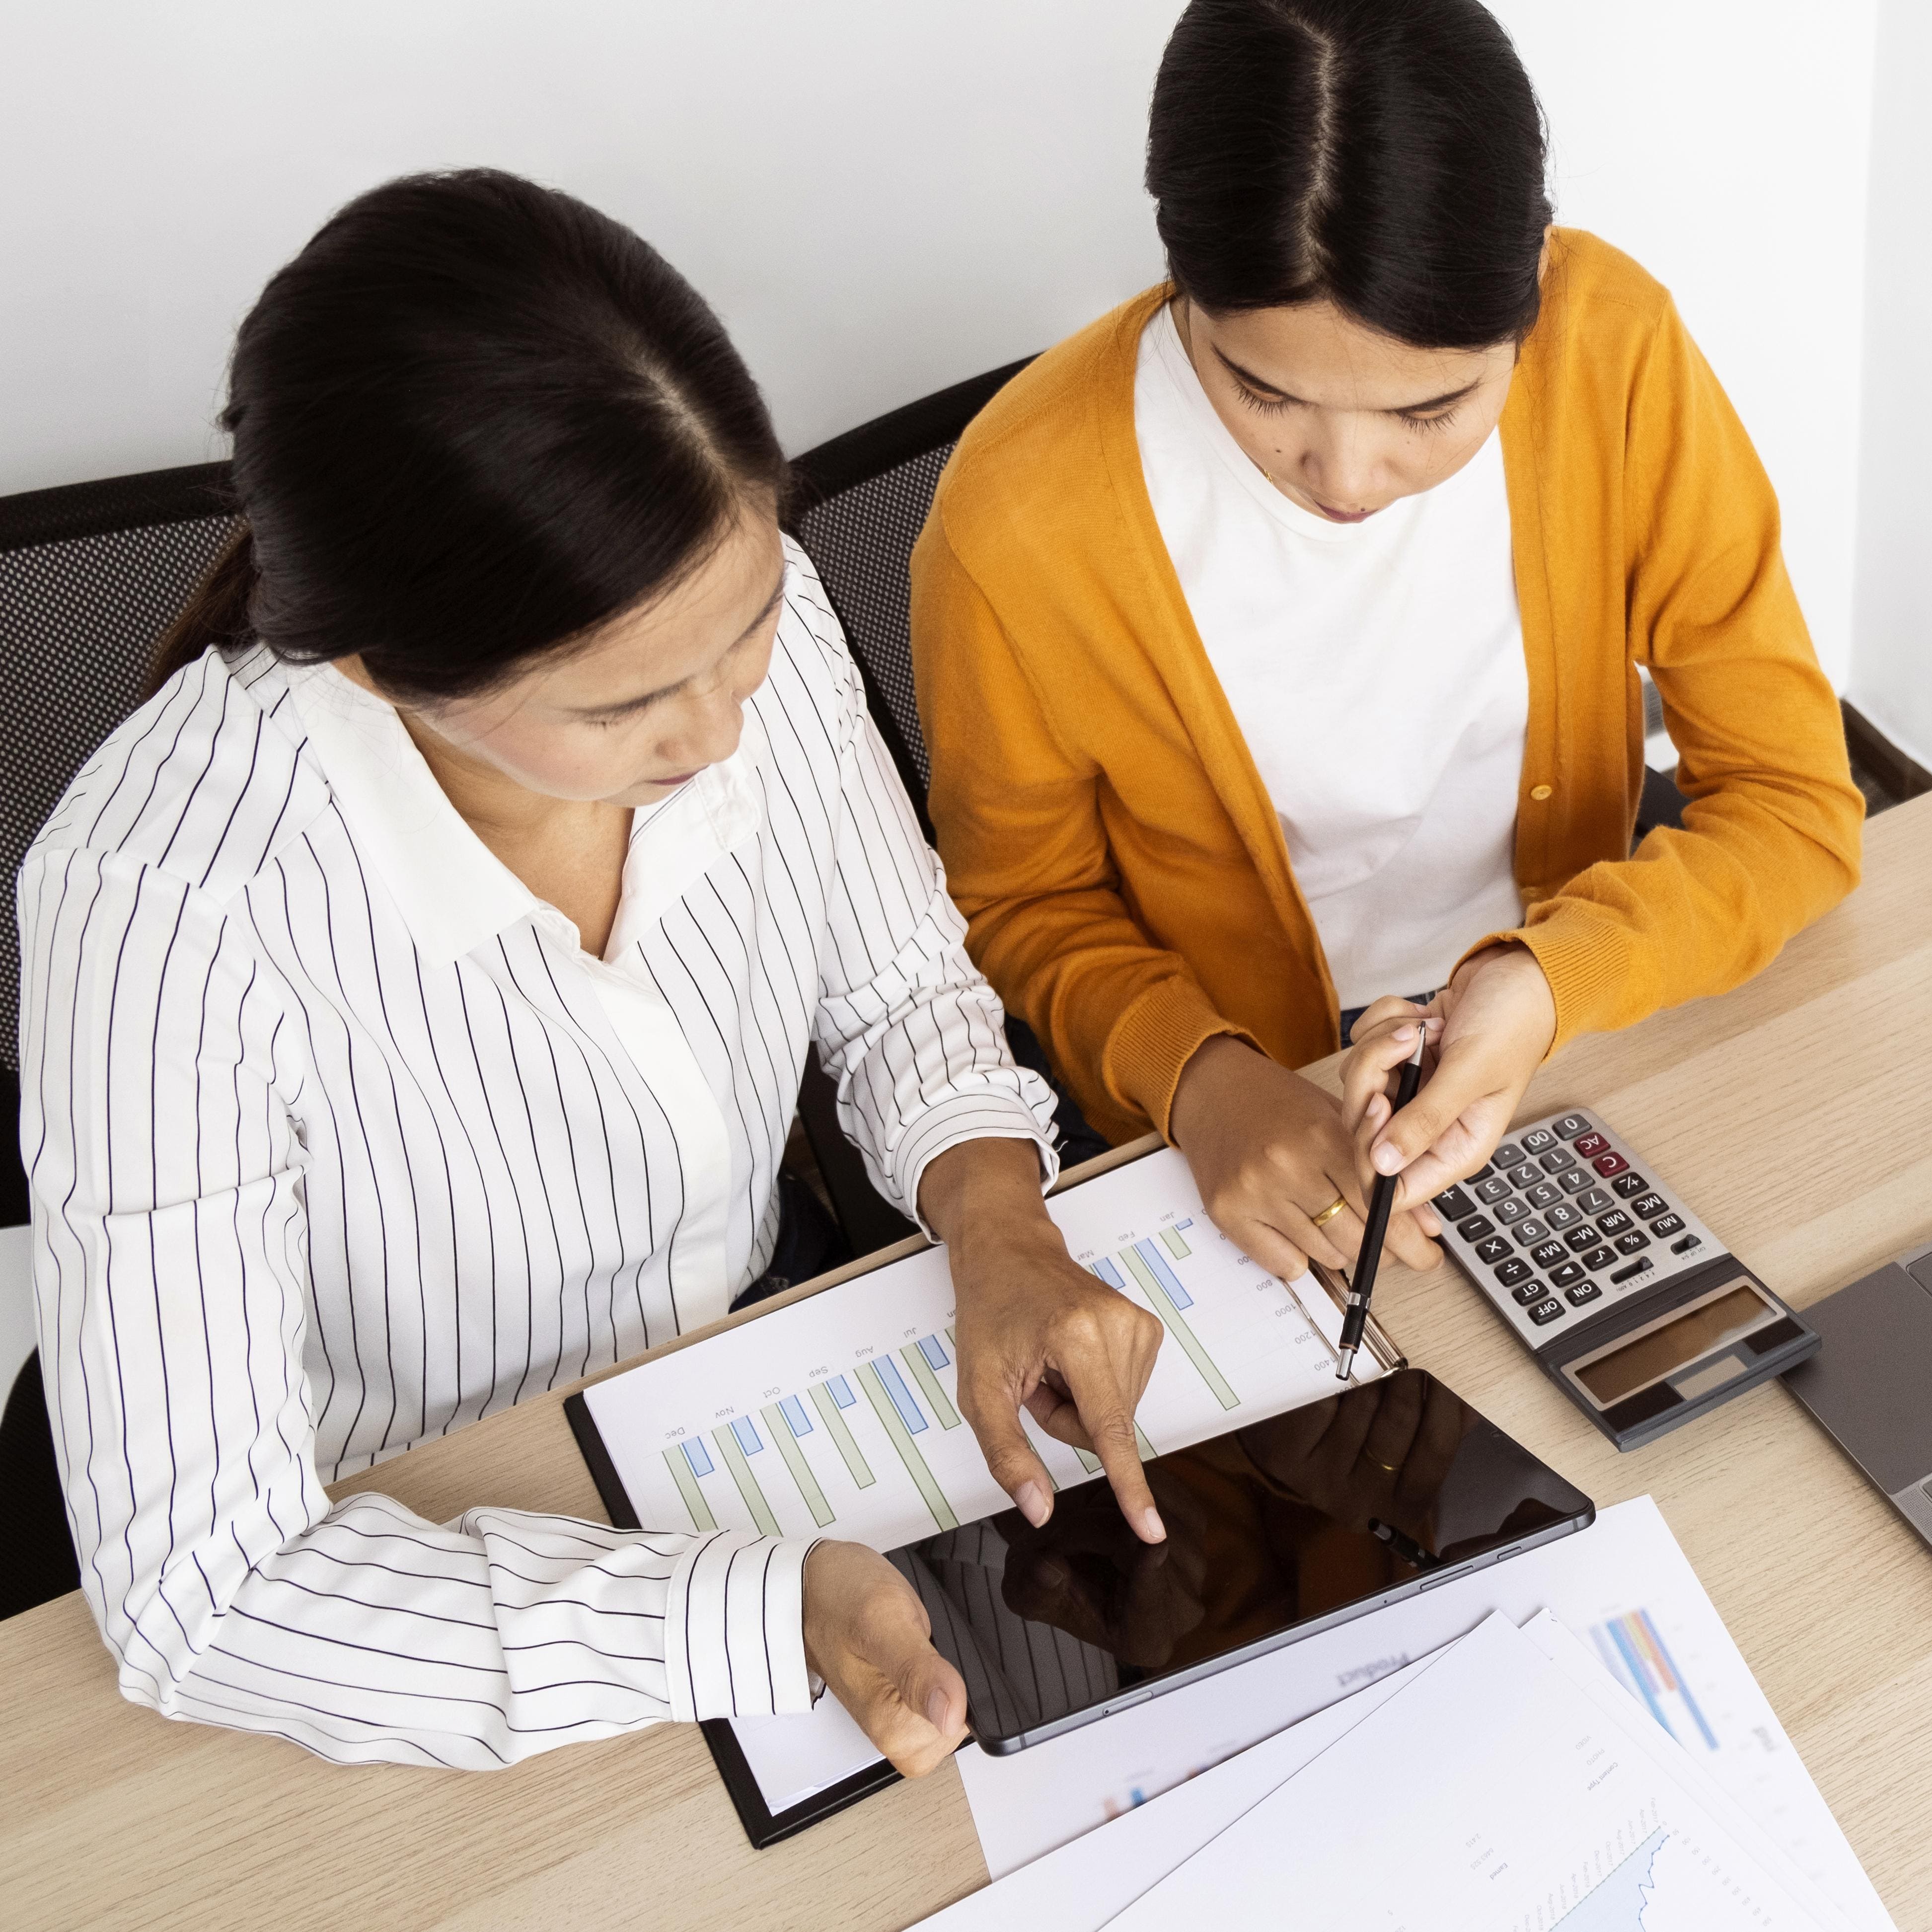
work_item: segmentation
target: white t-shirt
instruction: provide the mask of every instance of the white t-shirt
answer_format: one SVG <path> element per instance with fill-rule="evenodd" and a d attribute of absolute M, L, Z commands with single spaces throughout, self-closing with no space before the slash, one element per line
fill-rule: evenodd
<path fill-rule="evenodd" d="M 1455 475 L 1428 492 L 1402 500 L 1359 525 L 1335 524 L 1301 508 L 1276 489 L 1236 442 L 1205 394 L 1165 305 L 1143 332 L 1134 398 L 1138 442 L 1154 513 L 1200 635 L 1280 820 L 1298 881 L 1314 917 L 1342 1008 L 1436 988 L 1470 943 L 1523 916 L 1512 862 L 1528 698 L 1499 435 Z"/>

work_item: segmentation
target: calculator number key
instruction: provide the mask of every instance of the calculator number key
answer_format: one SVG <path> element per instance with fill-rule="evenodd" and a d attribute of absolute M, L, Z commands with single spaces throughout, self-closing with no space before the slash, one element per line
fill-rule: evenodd
<path fill-rule="evenodd" d="M 1612 1184 L 1616 1192 L 1621 1197 L 1627 1199 L 1648 1190 L 1651 1184 L 1644 1175 L 1633 1171 L 1616 1177 Z"/>
<path fill-rule="evenodd" d="M 1544 1243 L 1532 1251 L 1529 1258 L 1540 1268 L 1550 1268 L 1565 1262 L 1568 1252 L 1560 1243 L 1550 1240 Z"/>
<path fill-rule="evenodd" d="M 1589 1187 L 1594 1178 L 1587 1169 L 1573 1168 L 1563 1172 L 1559 1177 L 1559 1184 L 1566 1194 L 1576 1194 Z"/>
<path fill-rule="evenodd" d="M 1511 1192 L 1511 1185 L 1504 1176 L 1492 1175 L 1477 1185 L 1474 1190 L 1477 1199 L 1485 1204 L 1492 1204 Z"/>
<path fill-rule="evenodd" d="M 1633 1226 L 1631 1217 L 1621 1209 L 1612 1209 L 1598 1216 L 1597 1225 L 1603 1236 L 1613 1238 L 1627 1232 Z"/>
<path fill-rule="evenodd" d="M 1629 1164 L 1622 1154 L 1612 1151 L 1598 1156 L 1591 1163 L 1598 1174 L 1608 1178 L 1626 1172 Z"/>
<path fill-rule="evenodd" d="M 1539 1164 L 1546 1173 L 1554 1175 L 1574 1167 L 1576 1164 L 1575 1157 L 1568 1150 L 1560 1146 L 1552 1150 L 1539 1156 Z"/>
<path fill-rule="evenodd" d="M 1553 1183 L 1542 1181 L 1526 1190 L 1526 1197 L 1534 1208 L 1545 1209 L 1563 1198 L 1560 1188 Z"/>
<path fill-rule="evenodd" d="M 1634 1201 L 1630 1211 L 1640 1220 L 1648 1220 L 1670 1211 L 1668 1204 L 1663 1196 L 1652 1191 Z"/>
<path fill-rule="evenodd" d="M 1556 1145 L 1558 1137 L 1550 1129 L 1538 1128 L 1525 1134 L 1522 1144 L 1526 1152 L 1532 1155 L 1542 1154 Z"/>
<path fill-rule="evenodd" d="M 1549 1239 L 1549 1229 L 1542 1222 L 1532 1217 L 1517 1222 L 1510 1231 L 1519 1245 L 1526 1248 L 1533 1246 Z"/>
<path fill-rule="evenodd" d="M 1568 1312 L 1563 1304 L 1553 1298 L 1550 1298 L 1529 1307 L 1526 1311 L 1530 1320 L 1538 1325 L 1544 1325 L 1560 1318 Z"/>
<path fill-rule="evenodd" d="M 1659 1240 L 1668 1240 L 1680 1233 L 1684 1225 L 1682 1217 L 1674 1213 L 1669 1213 L 1652 1222 L 1650 1226 L 1652 1234 Z"/>
<path fill-rule="evenodd" d="M 1582 1258 L 1585 1266 L 1593 1272 L 1599 1271 L 1612 1264 L 1617 1258 L 1614 1248 L 1605 1244 L 1583 1253 Z"/>
<path fill-rule="evenodd" d="M 1584 1213 L 1594 1214 L 1610 1208 L 1612 1206 L 1611 1196 L 1600 1188 L 1592 1187 L 1577 1197 L 1576 1205 Z"/>
<path fill-rule="evenodd" d="M 1641 1231 L 1634 1231 L 1623 1235 L 1616 1240 L 1616 1246 L 1620 1252 L 1627 1256 L 1636 1253 L 1650 1245 L 1649 1237 Z"/>
<path fill-rule="evenodd" d="M 1606 1137 L 1600 1132 L 1592 1130 L 1581 1136 L 1574 1142 L 1574 1150 L 1576 1154 L 1585 1158 L 1593 1158 L 1610 1150 L 1610 1144 Z"/>
<path fill-rule="evenodd" d="M 1496 1203 L 1494 1211 L 1498 1220 L 1506 1224 L 1514 1222 L 1528 1214 L 1531 1211 L 1526 1202 L 1513 1196 Z"/>
<path fill-rule="evenodd" d="M 1530 1278 L 1532 1271 L 1528 1262 L 1519 1257 L 1512 1257 L 1495 1268 L 1496 1278 L 1503 1287 L 1514 1287 Z"/>
<path fill-rule="evenodd" d="M 1586 1270 L 1580 1262 L 1570 1259 L 1552 1268 L 1550 1274 L 1550 1282 L 1554 1287 L 1566 1288 L 1586 1280 Z"/>
<path fill-rule="evenodd" d="M 1488 1240 L 1496 1232 L 1495 1225 L 1485 1217 L 1477 1214 L 1460 1223 L 1456 1231 L 1463 1240 L 1473 1244 Z"/>
<path fill-rule="evenodd" d="M 1573 1228 L 1581 1219 L 1579 1210 L 1559 1197 L 1558 1201 L 1544 1209 L 1543 1217 L 1552 1229 L 1561 1232 Z"/>
<path fill-rule="evenodd" d="M 1508 1178 L 1516 1186 L 1526 1189 L 1536 1184 L 1543 1179 L 1541 1171 L 1534 1162 L 1526 1161 L 1510 1169 Z"/>
<path fill-rule="evenodd" d="M 1570 1113 L 1561 1117 L 1552 1124 L 1555 1132 L 1563 1141 L 1574 1141 L 1578 1136 L 1591 1130 L 1591 1124 L 1587 1118 L 1578 1113 Z"/>

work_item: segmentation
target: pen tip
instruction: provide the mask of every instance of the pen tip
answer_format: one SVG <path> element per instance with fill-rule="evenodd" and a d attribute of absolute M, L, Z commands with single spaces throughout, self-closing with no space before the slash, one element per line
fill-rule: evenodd
<path fill-rule="evenodd" d="M 1346 1382 L 1350 1376 L 1355 1352 L 1353 1348 L 1344 1347 L 1340 1352 L 1336 1379 Z"/>

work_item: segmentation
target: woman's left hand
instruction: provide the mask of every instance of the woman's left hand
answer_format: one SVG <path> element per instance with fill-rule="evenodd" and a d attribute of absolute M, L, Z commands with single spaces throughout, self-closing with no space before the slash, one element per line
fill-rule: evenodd
<path fill-rule="evenodd" d="M 1486 949 L 1464 962 L 1447 986 L 1424 1009 L 1396 998 L 1377 1000 L 1357 1022 L 1342 1072 L 1344 1115 L 1370 1173 L 1401 1174 L 1397 1211 L 1430 1199 L 1482 1166 L 1506 1133 L 1530 1081 L 1548 1053 L 1557 1026 L 1554 998 L 1540 966 L 1526 947 L 1511 943 Z M 1432 1020 L 1424 1083 L 1411 1103 L 1391 1118 L 1394 1076 L 1412 1053 L 1418 1020 Z"/>
<path fill-rule="evenodd" d="M 1022 1406 L 1047 1434 L 1098 1457 L 1128 1523 L 1145 1543 L 1160 1542 L 1166 1534 L 1139 1458 L 1132 1420 L 1162 1342 L 1160 1320 L 1072 1262 L 1041 1199 L 1038 1157 L 1030 1141 L 985 1138 L 956 1145 L 930 1162 L 920 1185 L 921 1212 L 946 1245 L 955 1290 L 959 1408 L 974 1430 L 992 1475 L 1033 1525 L 1044 1524 L 1053 1510 L 1053 1483 L 1018 1422 Z"/>

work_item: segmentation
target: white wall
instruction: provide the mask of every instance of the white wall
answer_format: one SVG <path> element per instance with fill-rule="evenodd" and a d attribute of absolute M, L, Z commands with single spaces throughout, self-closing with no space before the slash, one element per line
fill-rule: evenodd
<path fill-rule="evenodd" d="M 1932 120 L 1924 98 L 1932 74 L 1932 8 L 1923 0 L 1883 0 L 1880 20 L 1870 212 L 1858 582 L 1853 656 L 1847 695 L 1879 728 L 1923 765 L 1932 768 L 1932 579 L 1927 562 L 1932 512 Z"/>
<path fill-rule="evenodd" d="M 6 0 L 0 28 L 0 492 L 194 460 L 221 453 L 210 428 L 231 333 L 264 280 L 339 203 L 376 182 L 408 170 L 487 162 L 563 186 L 631 224 L 663 250 L 719 308 L 771 397 L 786 445 L 794 451 L 932 389 L 1044 346 L 1160 274 L 1160 254 L 1138 179 L 1151 75 L 1180 0 L 332 0 L 326 5 L 262 5 L 260 0 Z"/>
<path fill-rule="evenodd" d="M 1866 201 L 1876 0 L 1488 0 L 1512 34 L 1539 89 L 1550 123 L 1558 220 L 1598 232 L 1631 254 L 1672 290 L 1684 319 L 1742 415 L 1780 496 L 1787 560 L 1826 669 L 1841 687 L 1850 665 L 1858 470 L 1858 373 L 1863 344 Z M 1928 0 L 1887 0 L 1923 12 Z"/>
<path fill-rule="evenodd" d="M 211 429 L 229 335 L 261 282 L 333 207 L 366 184 L 405 169 L 487 160 L 559 183 L 634 224 L 719 306 L 770 392 L 787 446 L 796 450 L 930 389 L 1042 346 L 1158 274 L 1158 252 L 1139 182 L 1144 107 L 1158 51 L 1180 0 L 333 0 L 329 6 L 263 6 L 256 0 L 8 0 L 0 44 L 0 492 L 204 458 L 220 451 Z M 1549 109 L 1561 218 L 1604 232 L 1669 282 L 1753 432 L 1784 501 L 1790 561 L 1828 670 L 1842 683 L 1850 663 L 1873 35 L 1878 0 L 1497 0 Z M 1924 0 L 1884 0 L 1900 18 L 1927 14 Z M 1913 77 L 1894 71 L 1901 116 Z"/>

